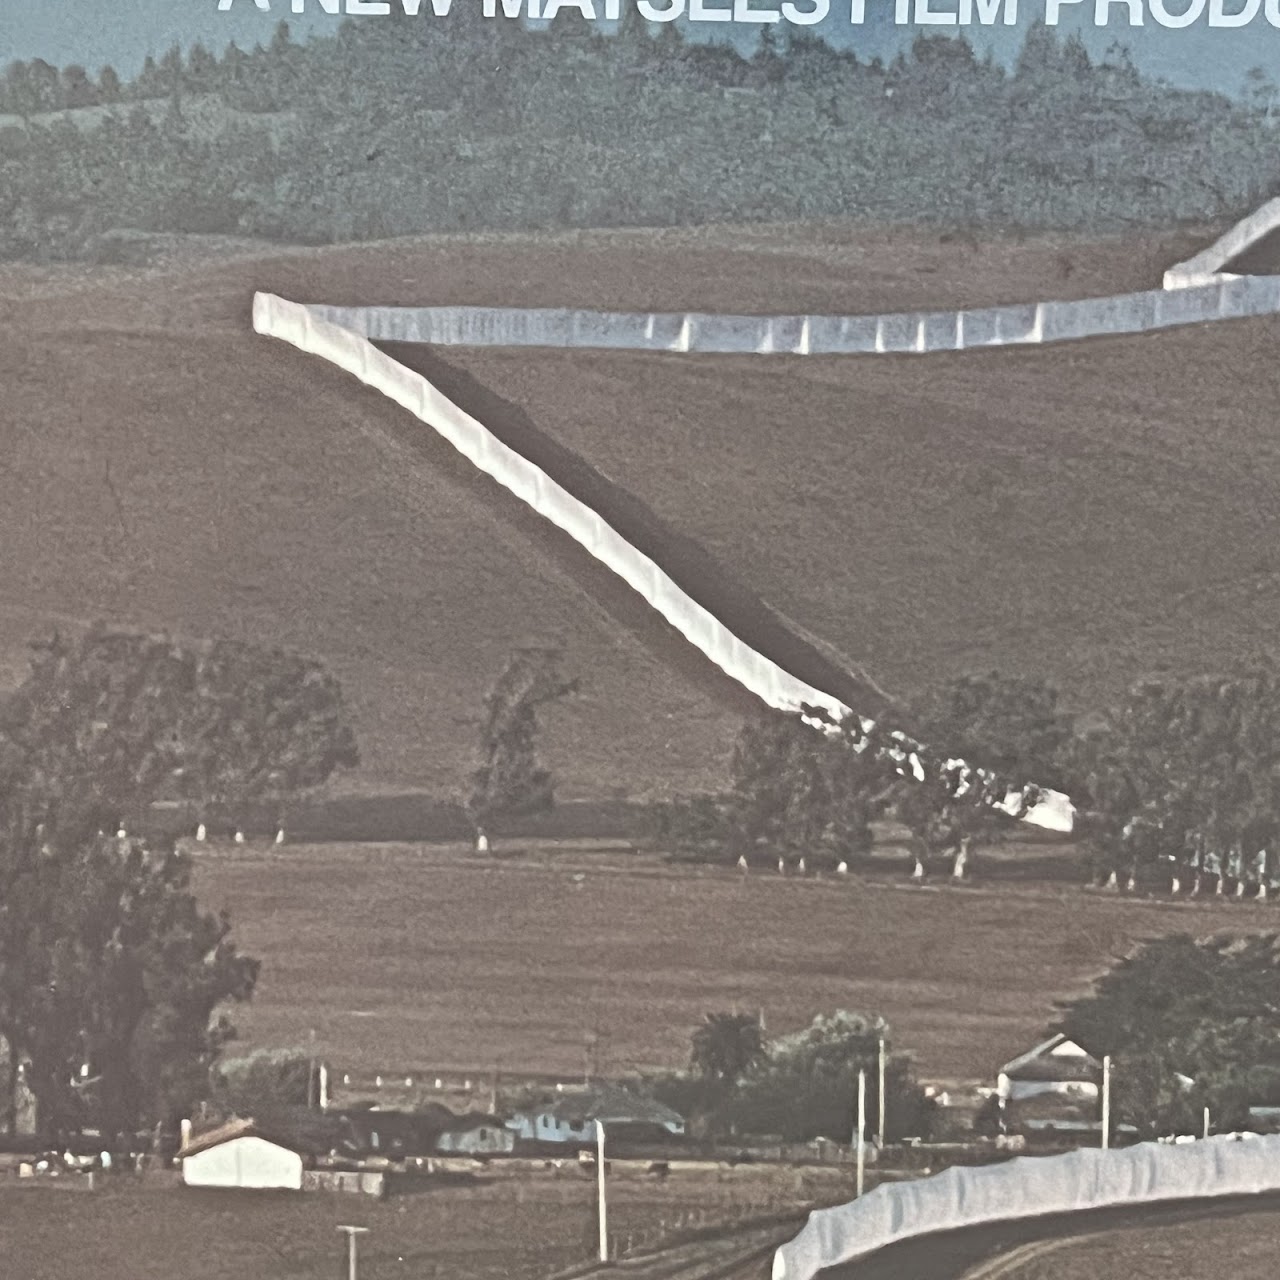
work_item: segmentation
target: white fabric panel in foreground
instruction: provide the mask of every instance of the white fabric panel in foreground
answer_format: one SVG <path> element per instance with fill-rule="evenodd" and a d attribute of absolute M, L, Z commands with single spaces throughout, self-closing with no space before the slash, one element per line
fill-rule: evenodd
<path fill-rule="evenodd" d="M 1050 301 L 961 311 L 854 316 L 748 316 L 466 307 L 308 307 L 314 316 L 376 342 L 404 342 L 440 345 L 605 349 L 705 354 L 917 354 L 1053 342 L 1145 332 L 1220 320 L 1280 313 L 1280 276 L 1200 278 L 1186 287 L 1061 302 Z"/>
<path fill-rule="evenodd" d="M 1114 1206 L 1259 1193 L 1280 1189 L 1280 1136 L 1239 1138 L 1229 1135 L 1178 1145 L 1149 1143 L 1113 1150 L 1086 1149 L 1055 1157 L 1020 1157 L 1003 1164 L 974 1168 L 954 1167 L 930 1178 L 882 1185 L 849 1204 L 813 1212 L 798 1236 L 775 1251 L 772 1280 L 811 1280 L 819 1271 L 861 1258 L 897 1241 L 958 1228 Z"/>
<path fill-rule="evenodd" d="M 820 708 L 839 720 L 854 713 L 838 699 L 795 678 L 763 654 L 750 647 L 615 530 L 603 516 L 564 489 L 554 479 L 504 443 L 421 376 L 383 353 L 365 336 L 331 320 L 332 310 L 312 308 L 261 292 L 254 299 L 253 321 L 256 332 L 280 339 L 331 362 L 395 401 L 437 432 L 478 467 L 575 540 L 635 590 L 700 652 L 747 690 L 775 709 L 797 712 L 804 705 Z M 1035 825 L 1069 833 L 1073 823 L 1073 808 L 1066 797 L 1049 791 L 1025 819 Z"/>
<path fill-rule="evenodd" d="M 1280 197 L 1267 202 L 1236 224 L 1204 250 L 1189 259 L 1175 264 L 1164 273 L 1164 288 L 1171 289 L 1200 285 L 1211 280 L 1224 279 L 1219 273 L 1226 264 L 1280 226 Z"/>

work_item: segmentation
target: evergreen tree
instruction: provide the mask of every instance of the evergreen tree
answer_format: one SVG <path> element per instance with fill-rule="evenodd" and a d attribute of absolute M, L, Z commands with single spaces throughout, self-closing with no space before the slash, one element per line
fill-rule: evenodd
<path fill-rule="evenodd" d="M 84 67 L 73 64 L 64 68 L 60 75 L 60 91 L 61 105 L 69 110 L 95 105 L 98 100 L 97 92 Z"/>
<path fill-rule="evenodd" d="M 119 102 L 122 96 L 122 86 L 119 76 L 112 66 L 108 65 L 103 67 L 99 75 L 98 86 L 98 99 L 105 104 L 113 104 Z"/>
<path fill-rule="evenodd" d="M 196 42 L 189 50 L 183 82 L 188 92 L 199 93 L 211 91 L 215 86 L 219 63 L 201 42 Z"/>

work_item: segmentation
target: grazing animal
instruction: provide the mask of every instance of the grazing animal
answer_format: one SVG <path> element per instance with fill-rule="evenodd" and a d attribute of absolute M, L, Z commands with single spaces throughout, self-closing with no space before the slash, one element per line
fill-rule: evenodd
<path fill-rule="evenodd" d="M 837 869 L 837 874 L 844 875 L 848 875 L 848 867 L 846 862 L 842 860 L 838 864 Z"/>
<path fill-rule="evenodd" d="M 277 845 L 282 845 L 285 841 L 285 836 L 283 827 L 279 827 L 276 833 L 274 843 Z"/>
<path fill-rule="evenodd" d="M 737 866 L 742 872 L 746 873 L 748 869 L 748 864 L 745 855 L 740 855 L 737 861 Z"/>
<path fill-rule="evenodd" d="M 780 857 L 778 860 L 777 868 L 779 874 L 785 874 L 785 864 L 784 859 Z"/>
<path fill-rule="evenodd" d="M 239 844 L 245 843 L 245 836 L 243 830 L 236 828 L 234 835 L 234 843 Z"/>
<path fill-rule="evenodd" d="M 195 835 L 195 839 L 199 842 L 204 842 L 207 837 L 207 833 L 206 824 L 202 822 L 198 824 Z"/>
<path fill-rule="evenodd" d="M 798 862 L 798 870 L 801 875 L 805 874 L 806 868 L 805 858 L 801 857 Z"/>

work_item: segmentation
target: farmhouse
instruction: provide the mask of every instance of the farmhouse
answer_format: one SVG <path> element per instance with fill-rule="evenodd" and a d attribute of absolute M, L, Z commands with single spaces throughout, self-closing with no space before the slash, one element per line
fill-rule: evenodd
<path fill-rule="evenodd" d="M 1092 1127 L 1098 1123 L 1099 1100 L 1102 1064 L 1082 1047 L 1062 1034 L 1056 1034 L 1000 1067 L 997 1078 L 997 1092 L 1005 1128 L 1012 1130 L 1072 1130 Z"/>
<path fill-rule="evenodd" d="M 641 1141 L 666 1140 L 685 1135 L 685 1120 L 678 1113 L 656 1101 L 638 1096 L 618 1085 L 600 1084 L 564 1094 L 514 1115 L 506 1123 L 525 1141 L 571 1144 L 590 1143 L 596 1141 L 596 1120 L 605 1126 L 607 1136 Z"/>

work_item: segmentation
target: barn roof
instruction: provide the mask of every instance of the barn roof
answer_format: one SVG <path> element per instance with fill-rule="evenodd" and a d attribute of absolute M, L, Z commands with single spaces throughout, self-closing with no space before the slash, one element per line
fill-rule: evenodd
<path fill-rule="evenodd" d="M 322 1155 L 335 1148 L 341 1139 L 342 1126 L 338 1119 L 326 1113 L 300 1108 L 282 1108 L 250 1117 L 236 1117 L 193 1136 L 178 1152 L 179 1158 L 184 1158 L 241 1137 L 256 1137 L 302 1155 Z"/>
<path fill-rule="evenodd" d="M 482 1112 L 470 1112 L 452 1116 L 445 1127 L 445 1132 L 452 1133 L 463 1133 L 482 1128 L 505 1128 L 505 1120 L 491 1114 Z"/>
<path fill-rule="evenodd" d="M 600 1084 L 556 1097 L 551 1103 L 528 1109 L 539 1114 L 550 1114 L 557 1119 L 579 1124 L 587 1120 L 598 1120 L 604 1124 L 634 1124 L 683 1125 L 684 1119 L 677 1112 L 655 1100 L 634 1094 L 620 1086 L 609 1084 Z"/>
<path fill-rule="evenodd" d="M 1094 1081 L 1100 1076 L 1102 1063 L 1064 1034 L 1058 1033 L 1002 1066 L 998 1073 L 1012 1080 L 1027 1081 Z"/>

